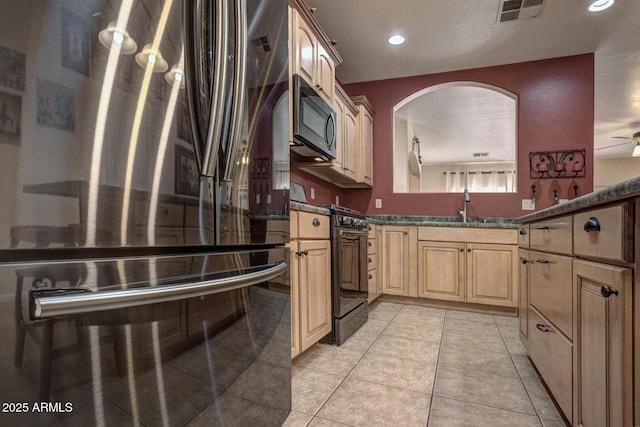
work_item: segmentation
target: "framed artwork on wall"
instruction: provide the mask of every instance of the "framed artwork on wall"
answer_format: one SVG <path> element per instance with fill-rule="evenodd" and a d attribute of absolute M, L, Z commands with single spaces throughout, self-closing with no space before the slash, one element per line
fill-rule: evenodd
<path fill-rule="evenodd" d="M 61 60 L 62 66 L 84 75 L 89 76 L 90 40 L 90 25 L 86 20 L 63 8 L 61 14 Z"/>
<path fill-rule="evenodd" d="M 36 91 L 37 101 L 37 124 L 40 125 L 70 131 L 74 131 L 75 121 L 75 97 L 74 90 L 53 82 L 44 79 L 38 78 Z"/>
<path fill-rule="evenodd" d="M 8 88 L 23 91 L 25 88 L 25 75 L 26 65 L 25 55 L 10 49 L 4 47 L 0 47 L 0 85 Z"/>
<path fill-rule="evenodd" d="M 21 142 L 21 96 L 0 92 L 0 142 L 18 144 Z"/>
<path fill-rule="evenodd" d="M 175 145 L 175 193 L 178 194 L 197 197 L 199 194 L 199 173 L 194 153 L 190 150 L 180 145 Z"/>
<path fill-rule="evenodd" d="M 190 142 L 192 140 L 191 133 L 189 113 L 187 104 L 185 96 L 180 95 L 177 103 L 175 116 L 177 121 L 176 126 L 176 134 L 177 138 L 186 142 Z"/>

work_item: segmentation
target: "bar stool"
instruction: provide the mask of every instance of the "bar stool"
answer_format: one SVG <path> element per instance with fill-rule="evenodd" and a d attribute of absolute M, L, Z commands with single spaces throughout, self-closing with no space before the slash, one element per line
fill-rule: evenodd
<path fill-rule="evenodd" d="M 47 320 L 25 324 L 23 312 L 22 296 L 25 278 L 31 278 L 31 288 L 55 288 L 58 283 L 68 283 L 68 287 L 76 287 L 86 279 L 86 268 L 81 262 L 73 264 L 53 264 L 22 268 L 15 271 L 17 278 L 15 298 L 15 313 L 16 333 L 14 355 L 14 364 L 17 368 L 22 366 L 25 346 L 25 339 L 27 331 L 40 347 L 40 381 L 39 396 L 41 401 L 48 400 L 51 388 L 52 362 L 53 358 L 60 356 L 62 352 L 53 349 L 54 326 L 59 320 Z M 74 247 L 73 232 L 69 227 L 28 225 L 24 226 L 15 226 L 10 229 L 11 248 L 18 248 L 21 243 L 27 243 L 33 248 L 43 248 L 55 245 L 66 247 Z M 75 328 L 78 342 L 82 341 L 82 330 L 79 325 Z"/>

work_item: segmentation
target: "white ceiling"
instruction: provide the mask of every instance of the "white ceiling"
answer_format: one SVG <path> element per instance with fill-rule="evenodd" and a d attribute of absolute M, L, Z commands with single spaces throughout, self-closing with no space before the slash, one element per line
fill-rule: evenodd
<path fill-rule="evenodd" d="M 345 60 L 335 71 L 343 84 L 505 64 L 595 52 L 595 112 L 594 135 L 596 148 L 626 141 L 610 138 L 614 136 L 629 136 L 640 130 L 640 0 L 617 0 L 609 10 L 596 14 L 587 11 L 589 0 L 546 0 L 540 17 L 499 24 L 495 24 L 500 0 L 306 0 L 308 6 L 317 8 L 314 15 L 329 37 L 337 41 L 337 49 Z M 634 144 L 627 144 L 620 147 L 595 151 L 598 157 L 629 157 Z M 386 40 L 393 33 L 402 33 L 407 39 L 402 46 L 390 46 Z"/>

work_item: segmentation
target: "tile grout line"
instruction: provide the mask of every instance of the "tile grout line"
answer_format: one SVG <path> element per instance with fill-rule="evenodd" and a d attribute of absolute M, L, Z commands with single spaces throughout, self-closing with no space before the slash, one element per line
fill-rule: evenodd
<path fill-rule="evenodd" d="M 518 369 L 514 359 L 514 356 L 511 351 L 510 351 L 503 333 L 499 326 L 494 318 L 494 322 L 495 322 L 499 332 L 501 338 L 504 344 L 507 349 L 510 359 L 513 364 L 521 383 L 535 413 L 541 426 L 544 426 L 544 424 L 538 411 L 534 404 L 529 391 L 526 386 L 522 375 Z M 519 334 L 519 327 L 518 332 Z"/>
<path fill-rule="evenodd" d="M 443 317 L 442 328 L 440 336 L 440 341 L 438 347 L 438 353 L 436 359 L 433 381 L 430 397 L 429 407 L 427 415 L 427 419 L 425 427 L 428 427 L 430 422 L 430 418 L 432 414 L 432 410 L 433 400 L 435 392 L 435 388 L 437 379 L 438 368 L 440 357 L 443 341 L 445 325 L 448 312 L 448 310 L 446 309 Z"/>

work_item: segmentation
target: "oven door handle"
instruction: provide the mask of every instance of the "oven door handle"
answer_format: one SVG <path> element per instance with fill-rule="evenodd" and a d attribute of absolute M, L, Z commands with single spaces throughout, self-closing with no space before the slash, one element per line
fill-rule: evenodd
<path fill-rule="evenodd" d="M 346 236 L 352 235 L 353 236 L 366 236 L 368 235 L 368 231 L 364 230 L 363 231 L 345 230 L 339 230 L 339 235 L 341 236 L 345 235 Z"/>

